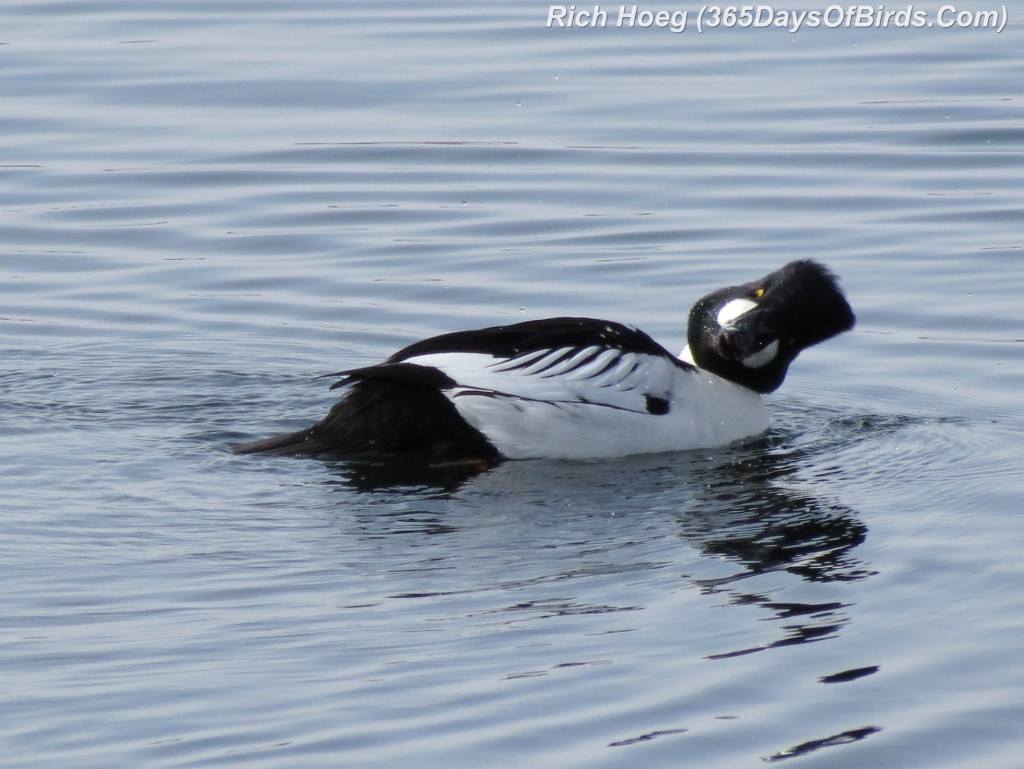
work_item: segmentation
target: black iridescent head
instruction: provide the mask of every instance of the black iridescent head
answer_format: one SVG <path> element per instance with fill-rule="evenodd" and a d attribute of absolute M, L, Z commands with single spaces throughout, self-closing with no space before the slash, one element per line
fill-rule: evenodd
<path fill-rule="evenodd" d="M 810 260 L 792 262 L 757 281 L 716 291 L 700 299 L 689 313 L 688 344 L 696 364 L 701 368 L 761 393 L 772 392 L 782 384 L 790 364 L 802 350 L 852 328 L 855 321 L 854 313 L 837 284 L 836 276 L 821 264 Z"/>

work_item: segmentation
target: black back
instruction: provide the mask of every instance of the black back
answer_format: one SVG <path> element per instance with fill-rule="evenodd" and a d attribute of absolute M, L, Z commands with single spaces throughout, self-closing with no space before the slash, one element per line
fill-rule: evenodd
<path fill-rule="evenodd" d="M 674 359 L 673 355 L 644 332 L 617 322 L 587 318 L 559 317 L 466 331 L 448 333 L 414 343 L 397 352 L 388 359 L 389 363 L 401 362 L 418 355 L 449 352 L 469 352 L 509 358 L 539 350 L 596 346 L 666 357 Z"/>

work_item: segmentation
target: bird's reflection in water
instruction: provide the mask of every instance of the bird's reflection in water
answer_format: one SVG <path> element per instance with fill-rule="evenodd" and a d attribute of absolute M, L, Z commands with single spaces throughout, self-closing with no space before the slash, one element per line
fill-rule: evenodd
<path fill-rule="evenodd" d="M 783 571 L 815 583 L 861 580 L 874 572 L 852 552 L 867 538 L 867 527 L 851 508 L 793 479 L 804 468 L 819 461 L 824 449 L 820 445 L 794 446 L 786 436 L 771 434 L 720 466 L 706 484 L 699 507 L 679 519 L 686 539 L 698 543 L 703 552 L 739 566 L 732 574 L 720 578 L 695 580 L 704 592 L 723 595 L 729 605 L 757 605 L 773 613 L 783 636 L 758 644 L 708 655 L 712 659 L 728 658 L 788 645 L 811 642 L 834 637 L 849 620 L 846 604 L 833 600 L 814 602 L 781 601 L 755 589 L 746 591 L 743 586 L 762 574 Z"/>
<path fill-rule="evenodd" d="M 345 498 L 346 529 L 366 538 L 389 539 L 400 534 L 412 537 L 418 561 L 402 563 L 402 569 L 424 569 L 413 583 L 429 596 L 438 567 L 446 574 L 465 574 L 463 567 L 488 559 L 500 562 L 501 568 L 442 585 L 449 592 L 473 590 L 482 596 L 473 616 L 507 617 L 510 624 L 568 615 L 634 612 L 620 615 L 643 617 L 645 589 L 642 574 L 664 574 L 664 567 L 686 573 L 680 578 L 723 608 L 757 607 L 755 623 L 743 618 L 727 646 L 713 633 L 696 652 L 712 664 L 759 652 L 836 638 L 852 620 L 853 610 L 839 584 L 869 578 L 874 572 L 856 553 L 869 531 L 855 510 L 842 503 L 830 478 L 843 475 L 843 453 L 882 431 L 900 429 L 902 422 L 839 414 L 819 415 L 787 431 L 773 430 L 755 442 L 719 450 L 585 462 L 529 461 L 496 464 L 437 463 L 425 458 L 335 463 L 334 483 Z M 794 743 L 762 760 L 775 762 L 870 736 L 882 728 L 872 725 Z M 618 573 L 637 588 L 608 601 L 577 579 Z M 828 671 L 821 683 L 840 683 L 876 673 L 880 665 Z M 557 594 L 524 592 L 523 587 L 561 585 Z M 423 549 L 424 535 L 445 535 Z M 670 545 L 674 536 L 687 544 L 677 551 Z M 478 529 L 481 515 L 489 519 Z"/>
<path fill-rule="evenodd" d="M 812 434 L 772 431 L 755 442 L 719 450 L 585 462 L 530 461 L 501 463 L 439 462 L 423 457 L 382 458 L 334 463 L 338 490 L 358 490 L 366 504 L 358 514 L 360 535 L 383 536 L 414 532 L 445 534 L 468 528 L 472 509 L 527 510 L 535 519 L 571 516 L 565 524 L 579 527 L 580 516 L 671 516 L 681 539 L 732 571 L 724 576 L 691 579 L 704 593 L 722 595 L 727 605 L 757 605 L 772 613 L 783 633 L 779 638 L 740 649 L 725 650 L 708 656 L 722 658 L 832 637 L 849 619 L 846 606 L 834 600 L 806 603 L 780 600 L 753 587 L 755 577 L 781 571 L 813 583 L 860 580 L 873 573 L 853 552 L 867 535 L 867 528 L 852 509 L 831 497 L 825 483 L 800 481 L 825 463 L 833 462 L 835 448 L 857 440 L 860 421 L 839 417 Z M 588 549 L 589 558 L 602 546 L 611 565 L 620 557 L 615 549 L 623 544 L 602 527 L 602 542 Z M 397 499 L 409 503 L 402 510 L 389 509 Z M 631 529 L 624 525 L 613 530 L 628 536 Z"/>
<path fill-rule="evenodd" d="M 454 493 L 471 479 L 497 466 L 497 462 L 493 460 L 460 459 L 442 460 L 429 456 L 414 454 L 404 454 L 389 456 L 372 456 L 349 459 L 325 459 L 336 473 L 335 483 L 342 487 L 362 492 L 376 492 L 380 491 L 405 494 L 427 493 L 432 494 Z"/>

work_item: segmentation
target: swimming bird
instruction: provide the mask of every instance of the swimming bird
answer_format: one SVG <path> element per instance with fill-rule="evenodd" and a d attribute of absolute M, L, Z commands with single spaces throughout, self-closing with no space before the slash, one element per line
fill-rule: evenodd
<path fill-rule="evenodd" d="M 347 456 L 399 452 L 472 459 L 595 458 L 717 447 L 760 434 L 770 425 L 762 395 L 777 390 L 800 351 L 852 328 L 856 318 L 833 273 L 817 261 L 796 260 L 756 281 L 717 290 L 698 300 L 689 313 L 686 348 L 676 357 L 640 329 L 612 321 L 562 316 L 440 335 L 411 344 L 379 364 L 337 372 L 331 389 L 349 388 L 323 420 L 306 429 L 237 446 L 235 452 L 304 456 Z"/>

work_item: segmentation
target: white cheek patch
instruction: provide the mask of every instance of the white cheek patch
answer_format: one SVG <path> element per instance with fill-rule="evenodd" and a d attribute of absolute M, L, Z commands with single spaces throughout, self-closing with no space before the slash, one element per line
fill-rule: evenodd
<path fill-rule="evenodd" d="M 724 328 L 729 326 L 735 319 L 759 305 L 748 299 L 740 298 L 736 298 L 723 305 L 716 316 L 716 320 L 719 325 Z"/>
<path fill-rule="evenodd" d="M 759 351 L 743 359 L 742 364 L 748 368 L 759 368 L 764 366 L 774 360 L 778 352 L 779 344 L 778 339 L 771 341 L 769 344 Z"/>

